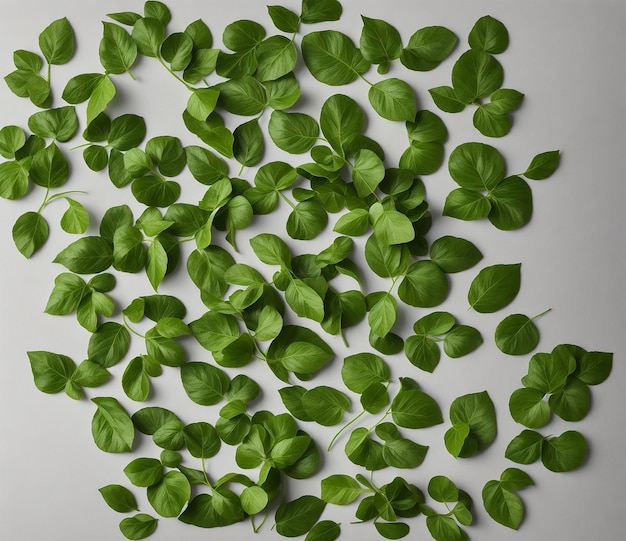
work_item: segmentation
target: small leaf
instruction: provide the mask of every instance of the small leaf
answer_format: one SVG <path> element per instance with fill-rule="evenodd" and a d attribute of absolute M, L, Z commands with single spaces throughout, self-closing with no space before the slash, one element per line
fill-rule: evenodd
<path fill-rule="evenodd" d="M 478 312 L 485 313 L 490 313 L 499 310 L 512 302 L 519 292 L 521 277 L 520 272 L 521 264 L 500 264 L 483 268 L 471 283 L 468 295 L 468 301 L 471 307 Z"/>
<path fill-rule="evenodd" d="M 535 180 L 542 180 L 547 178 L 553 174 L 559 164 L 560 158 L 560 152 L 557 150 L 537 154 L 532 160 L 526 171 L 522 174 L 527 178 Z"/>

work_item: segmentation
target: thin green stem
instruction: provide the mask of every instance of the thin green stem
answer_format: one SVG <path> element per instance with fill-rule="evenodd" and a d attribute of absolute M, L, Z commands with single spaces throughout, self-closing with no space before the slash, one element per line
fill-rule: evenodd
<path fill-rule="evenodd" d="M 328 446 L 327 450 L 330 451 L 338 437 L 350 426 L 353 424 L 363 416 L 366 412 L 366 410 L 363 410 L 355 417 L 341 428 L 335 435 L 330 442 Z"/>
<path fill-rule="evenodd" d="M 201 456 L 201 461 L 202 471 L 206 485 L 213 490 L 213 488 L 208 478 L 207 471 L 206 473 L 205 458 Z"/>
<path fill-rule="evenodd" d="M 136 81 L 136 77 L 134 75 L 131 71 L 132 70 L 128 69 L 126 71 L 133 81 Z"/>
<path fill-rule="evenodd" d="M 70 148 L 69 150 L 72 151 L 92 145 L 92 143 L 91 142 L 87 142 Z"/>
<path fill-rule="evenodd" d="M 61 192 L 53 195 L 48 198 L 46 204 L 58 198 L 63 197 L 70 194 L 77 194 L 75 193 L 85 194 L 89 192 L 82 190 L 69 190 L 67 191 Z"/>
<path fill-rule="evenodd" d="M 390 406 L 385 413 L 369 430 L 369 432 L 372 432 L 379 425 L 383 422 L 384 422 L 386 418 L 390 415 L 392 410 L 391 406 Z"/>
<path fill-rule="evenodd" d="M 361 74 L 359 74 L 359 77 L 369 85 L 372 86 L 374 86 L 375 85 L 371 82 Z"/>
<path fill-rule="evenodd" d="M 538 318 L 539 318 L 548 313 L 553 309 L 549 308 L 541 313 L 534 316 L 529 319 L 534 320 Z"/>
<path fill-rule="evenodd" d="M 40 214 L 43 209 L 47 203 L 50 190 L 49 186 L 48 188 L 47 186 L 43 201 L 37 211 L 37 214 Z"/>
<path fill-rule="evenodd" d="M 134 329 L 132 327 L 129 323 L 127 318 L 125 314 L 122 314 L 123 323 L 127 330 L 140 338 L 145 339 L 145 335 L 143 335 L 138 332 Z"/>
<path fill-rule="evenodd" d="M 193 92 L 195 90 L 193 86 L 190 85 L 186 82 L 173 71 L 170 68 L 162 59 L 160 56 L 157 56 L 157 59 L 162 66 L 175 78 L 187 88 L 188 90 Z"/>
<path fill-rule="evenodd" d="M 278 195 L 293 209 L 291 210 L 295 210 L 296 207 L 295 206 L 291 201 L 291 200 L 284 195 L 281 191 L 277 190 Z"/>

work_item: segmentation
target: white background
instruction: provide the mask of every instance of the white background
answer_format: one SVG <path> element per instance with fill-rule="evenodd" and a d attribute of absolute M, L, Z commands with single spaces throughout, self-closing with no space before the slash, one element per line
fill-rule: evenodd
<path fill-rule="evenodd" d="M 486 343 L 470 357 L 454 360 L 444 358 L 434 374 L 423 374 L 400 356 L 388 359 L 396 376 L 411 375 L 442 405 L 446 424 L 409 434 L 416 440 L 431 446 L 425 463 L 414 471 L 376 473 L 380 485 L 397 473 L 424 488 L 432 475 L 446 474 L 475 498 L 476 524 L 467 530 L 473 540 L 614 541 L 623 537 L 626 432 L 624 426 L 626 260 L 624 242 L 625 174 L 626 7 L 620 0 L 572 1 L 371 0 L 345 3 L 341 22 L 302 28 L 307 32 L 329 27 L 342 30 L 358 41 L 361 25 L 359 15 L 385 19 L 398 28 L 405 42 L 416 29 L 435 24 L 450 27 L 461 41 L 449 60 L 431 73 L 412 73 L 397 64 L 389 75 L 404 78 L 416 88 L 420 106 L 440 113 L 450 130 L 447 152 L 464 141 L 486 141 L 503 151 L 511 174 L 523 171 L 536 153 L 561 148 L 562 164 L 552 179 L 532 183 L 535 207 L 532 223 L 518 232 L 498 232 L 488 222 L 466 223 L 439 216 L 445 196 L 454 186 L 444 167 L 425 181 L 435 221 L 429 240 L 449 233 L 475 241 L 486 257 L 479 265 L 522 262 L 522 290 L 513 304 L 496 314 L 482 315 L 467 311 L 466 290 L 479 267 L 453 277 L 450 297 L 442 307 L 482 331 Z M 0 202 L 0 331 L 2 338 L 2 365 L 0 373 L 0 538 L 9 541 L 69 541 L 122 539 L 116 525 L 122 517 L 105 505 L 96 489 L 110 483 L 129 484 L 121 470 L 134 456 L 156 456 L 154 447 L 145 439 L 130 456 L 102 454 L 91 440 L 90 422 L 95 407 L 86 399 L 76 403 L 64 395 L 46 396 L 35 389 L 25 351 L 42 349 L 66 354 L 78 362 L 84 358 L 89 335 L 70 317 L 54 317 L 42 314 L 56 275 L 65 269 L 50 262 L 73 239 L 57 226 L 64 206 L 60 201 L 44 209 L 52 232 L 47 246 L 27 262 L 14 248 L 10 231 L 19 214 L 38 208 L 43 193 L 37 190 L 18 202 Z M 549 351 L 559 343 L 575 343 L 587 349 L 615 352 L 614 372 L 606 383 L 592 389 L 592 410 L 583 422 L 570 424 L 554 419 L 542 432 L 557 434 L 569 429 L 579 430 L 590 440 L 590 456 L 582 469 L 562 475 L 549 472 L 539 463 L 524 468 L 536 483 L 521 493 L 528 512 L 518 533 L 492 522 L 481 507 L 480 491 L 485 482 L 514 464 L 503 458 L 507 443 L 524 428 L 511 421 L 506 402 L 526 371 L 528 357 L 512 358 L 498 352 L 491 337 L 498 322 L 510 313 L 537 314 L 550 307 L 553 311 L 537 321 L 542 337 L 538 351 Z M 426 89 L 450 83 L 452 62 L 467 48 L 466 37 L 475 20 L 488 13 L 504 22 L 511 35 L 510 49 L 498 57 L 505 69 L 505 86 L 526 93 L 509 136 L 488 141 L 471 126 L 471 111 L 453 116 L 436 111 Z M 142 9 L 142 2 L 114 0 L 102 3 L 73 0 L 3 0 L 0 27 L 0 74 L 10 73 L 13 49 L 36 50 L 38 33 L 53 20 L 66 15 L 76 30 L 78 43 L 75 60 L 52 71 L 57 107 L 64 83 L 75 74 L 102 71 L 96 53 L 106 12 Z M 178 134 L 186 145 L 197 141 L 183 131 L 180 119 L 187 92 L 152 59 L 143 59 L 133 70 L 139 82 L 116 76 L 119 93 L 113 113 L 133 112 L 146 117 L 150 135 Z M 458 395 L 487 389 L 496 405 L 500 436 L 484 454 L 455 462 L 443 446 L 449 403 Z M 240 18 L 256 19 L 273 32 L 263 1 L 251 0 L 226 2 L 179 0 L 171 3 L 174 17 L 169 31 L 181 30 L 194 19 L 204 18 L 218 42 L 225 24 Z M 66 188 L 88 190 L 80 199 L 92 213 L 92 234 L 106 207 L 130 202 L 129 190 L 115 191 L 105 175 L 90 173 L 74 150 L 72 179 Z M 185 421 L 214 420 L 217 409 L 196 407 L 185 397 L 174 369 L 155 382 L 154 404 L 171 406 Z M 336 91 L 350 94 L 367 107 L 367 86 L 361 81 L 335 90 L 321 86 L 299 70 L 304 95 L 300 109 L 316 116 L 325 97 Z M 384 144 L 390 167 L 407 145 L 403 125 L 382 121 L 369 112 L 368 134 Z M 330 473 L 357 471 L 342 454 L 343 439 L 325 459 L 321 472 L 309 482 L 291 484 L 289 497 L 319 493 L 319 481 Z M 35 107 L 16 97 L 2 84 L 0 88 L 0 125 L 25 125 Z M 345 538 L 377 539 L 372 525 L 350 525 L 356 507 L 329 506 L 323 517 L 341 521 Z M 161 292 L 178 295 L 188 303 L 190 321 L 203 312 L 183 268 L 164 283 Z M 163 541 L 204 539 L 211 533 L 163 518 L 152 539 Z M 137 296 L 151 293 L 146 277 L 122 275 L 113 294 L 121 307 Z M 283 409 L 272 393 L 277 382 L 265 367 L 254 364 L 244 370 L 268 390 L 254 408 Z M 239 236 L 242 261 L 252 261 L 246 238 L 263 230 L 283 234 L 283 226 L 274 217 L 264 217 Z M 113 368 L 114 381 L 107 387 L 88 392 L 88 396 L 116 395 L 131 412 L 142 407 L 120 395 L 122 364 Z M 209 475 L 216 477 L 235 466 L 226 445 L 223 452 L 209 462 Z M 254 536 L 247 522 L 214 532 L 222 539 L 240 539 Z M 364 329 L 347 333 L 353 351 L 368 350 Z M 323 448 L 335 431 L 307 425 Z M 329 229 L 317 242 L 302 246 L 311 253 L 327 245 L 333 237 Z M 428 539 L 422 517 L 411 521 L 412 536 Z M 196 201 L 188 173 L 180 179 L 185 200 Z M 407 311 L 398 328 L 406 336 L 417 313 Z M 334 367 L 341 366 L 341 342 L 317 329 L 339 354 Z M 270 152 L 265 159 L 285 159 L 295 165 L 305 158 Z M 256 539 L 275 539 L 271 518 Z M 338 380 L 332 368 L 321 373 L 315 384 Z M 208 354 L 186 342 L 193 360 L 207 359 Z M 144 496 L 140 496 L 142 511 L 151 512 Z M 384 283 L 366 281 L 369 291 Z M 298 11 L 298 1 L 283 2 Z M 253 171 L 246 171 L 243 178 L 253 179 Z"/>

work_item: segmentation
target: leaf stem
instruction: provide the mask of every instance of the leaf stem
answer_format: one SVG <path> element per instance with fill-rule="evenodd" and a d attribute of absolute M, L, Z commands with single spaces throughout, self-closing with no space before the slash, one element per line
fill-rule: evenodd
<path fill-rule="evenodd" d="M 132 327 L 129 323 L 127 318 L 125 314 L 122 314 L 123 323 L 126 328 L 133 334 L 139 337 L 140 338 L 145 339 L 146 337 L 135 330 Z"/>
<path fill-rule="evenodd" d="M 281 191 L 277 190 L 278 195 L 293 209 L 291 210 L 295 210 L 296 207 L 295 206 L 291 201 L 291 200 L 284 195 Z"/>
<path fill-rule="evenodd" d="M 186 87 L 189 91 L 193 92 L 195 89 L 180 77 L 172 70 L 170 68 L 162 59 L 160 55 L 156 57 L 160 64 L 175 78 Z"/>
<path fill-rule="evenodd" d="M 327 448 L 328 451 L 330 451 L 338 437 L 350 426 L 363 416 L 366 412 L 366 410 L 363 410 L 355 417 L 341 428 L 335 435 L 330 442 Z"/>
<path fill-rule="evenodd" d="M 550 308 L 530 318 L 531 320 L 531 321 L 541 317 L 546 314 L 550 312 L 552 309 Z"/>

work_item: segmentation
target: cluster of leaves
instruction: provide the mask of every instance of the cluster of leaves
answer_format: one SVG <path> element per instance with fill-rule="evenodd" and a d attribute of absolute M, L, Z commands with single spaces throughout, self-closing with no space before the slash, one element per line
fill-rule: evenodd
<path fill-rule="evenodd" d="M 419 315 L 406 339 L 393 332 L 402 304 L 430 310 L 447 300 L 451 275 L 474 268 L 484 257 L 473 241 L 447 235 L 430 242 L 427 238 L 432 219 L 422 178 L 443 166 L 448 129 L 440 116 L 426 109 L 419 110 L 414 87 L 397 77 L 384 77 L 395 60 L 413 73 L 433 70 L 449 57 L 459 41 L 453 32 L 439 25 L 420 28 L 404 43 L 398 30 L 386 21 L 363 16 L 359 43 L 333 28 L 303 34 L 298 48 L 296 40 L 304 25 L 340 20 L 343 6 L 336 0 L 302 0 L 300 13 L 279 5 L 268 6 L 268 14 L 278 33 L 270 36 L 259 22 L 241 19 L 225 26 L 220 49 L 206 23 L 198 18 L 181 31 L 170 33 L 171 12 L 163 2 L 147 0 L 142 12 L 109 13 L 98 50 L 102 71 L 70 77 L 59 96 L 66 104 L 55 108 L 50 66 L 69 62 L 75 50 L 74 31 L 66 18 L 52 22 L 39 36 L 40 52 L 14 51 L 15 71 L 4 78 L 11 91 L 41 108 L 27 119 L 29 133 L 17 125 L 0 128 L 0 197 L 12 200 L 26 197 L 37 185 L 46 190 L 40 207 L 19 217 L 12 230 L 17 249 L 28 259 L 44 245 L 51 233 L 42 209 L 58 198 L 69 204 L 59 223 L 66 234 L 82 234 L 54 257 L 67 271 L 58 275 L 44 311 L 52 316 L 73 314 L 90 335 L 86 359 L 78 364 L 66 355 L 44 351 L 28 352 L 35 384 L 40 391 L 82 398 L 84 389 L 104 385 L 111 377 L 110 369 L 126 360 L 136 338 L 145 352 L 126 361 L 121 378 L 122 391 L 135 403 L 152 397 L 153 380 L 169 368 L 179 371 L 182 388 L 193 403 L 215 409 L 214 421 L 184 422 L 173 412 L 158 406 L 144 406 L 131 415 L 116 397 L 95 396 L 92 435 L 97 448 L 110 453 L 133 452 L 138 433 L 151 437 L 159 456 L 133 458 L 123 470 L 132 486 L 146 489 L 147 500 L 158 515 L 209 529 L 250 519 L 257 532 L 273 510 L 276 532 L 287 537 L 306 535 L 306 541 L 337 539 L 341 525 L 321 518 L 327 504 L 348 505 L 363 495 L 355 514 L 360 522 L 372 522 L 381 536 L 395 540 L 410 533 L 405 519 L 421 515 L 435 541 L 464 541 L 473 518 L 471 497 L 445 476 L 432 477 L 425 492 L 400 476 L 378 488 L 372 472 L 387 468 L 414 469 L 425 460 L 429 447 L 406 437 L 406 432 L 444 423 L 441 407 L 412 377 L 396 376 L 382 356 L 367 351 L 344 357 L 340 376 L 347 390 L 358 395 L 362 409 L 339 429 L 327 449 L 350 427 L 344 451 L 350 461 L 373 475 L 334 474 L 321 480 L 321 494 L 286 500 L 287 482 L 315 476 L 323 459 L 316 442 L 297 422 L 337 426 L 351 410 L 353 398 L 337 386 L 305 384 L 336 357 L 329 345 L 312 328 L 288 321 L 294 314 L 345 340 L 344 331 L 367 320 L 370 346 L 384 356 L 403 352 L 414 366 L 433 373 L 443 353 L 454 359 L 473 353 L 484 341 L 480 332 L 444 310 Z M 442 214 L 464 220 L 489 219 L 499 230 L 519 229 L 532 218 L 532 193 L 525 179 L 546 179 L 558 168 L 559 151 L 536 154 L 524 173 L 507 177 L 504 157 L 491 145 L 467 141 L 450 152 L 447 171 L 459 187 L 447 196 Z M 500 137 L 511 129 L 510 113 L 522 103 L 522 93 L 502 88 L 503 68 L 494 56 L 508 47 L 508 33 L 502 22 L 485 15 L 469 31 L 469 46 L 452 67 L 452 86 L 429 90 L 436 105 L 448 114 L 475 104 L 474 125 L 485 136 Z M 560 345 L 551 353 L 532 356 L 523 389 L 514 392 L 510 404 L 512 418 L 530 428 L 544 427 L 552 412 L 568 421 L 581 420 L 589 409 L 589 387 L 609 377 L 611 355 Z M 107 111 L 120 91 L 119 75 L 128 75 L 140 56 L 153 58 L 189 92 L 181 115 L 185 128 L 199 139 L 187 147 L 173 134 L 150 137 L 144 118 L 128 112 L 111 119 Z M 317 118 L 294 109 L 302 93 L 295 74 L 301 50 L 304 65 L 316 80 L 333 88 L 360 80 L 367 84 L 369 106 L 382 119 L 403 123 L 408 142 L 397 164 L 390 164 L 381 145 L 366 134 L 367 113 L 356 100 L 338 92 L 325 99 Z M 455 458 L 469 458 L 489 447 L 497 433 L 495 406 L 486 390 L 453 399 L 443 444 Z M 71 168 L 63 146 L 80 133 L 83 160 L 93 172 L 105 172 L 115 188 L 128 191 L 135 201 L 105 210 L 96 235 L 87 208 L 69 196 L 79 191 L 57 191 L 69 180 Z M 507 448 L 506 457 L 524 465 L 540 459 L 552 471 L 567 471 L 581 465 L 587 448 L 583 436 L 572 430 L 554 438 L 526 429 Z M 467 296 L 470 307 L 482 314 L 501 310 L 514 300 L 521 286 L 521 263 L 484 266 L 472 280 Z M 291 208 L 284 228 L 291 240 L 313 240 L 330 226 L 338 236 L 318 253 L 297 253 L 276 233 L 259 233 L 249 243 L 260 265 L 238 260 L 236 233 L 284 204 Z M 483 506 L 495 521 L 517 530 L 523 518 L 523 504 L 515 492 L 533 483 L 523 471 L 511 467 L 483 487 Z M 114 483 L 99 489 L 108 506 L 121 513 L 135 513 L 119 522 L 127 539 L 142 539 L 155 531 L 159 519 L 140 511 L 132 491 Z M 534 350 L 540 339 L 532 318 L 514 313 L 498 324 L 494 340 L 503 353 L 521 356 Z M 278 391 L 288 414 L 256 409 L 260 385 L 237 370 L 253 362 L 263 362 L 284 386 Z M 161 283 L 183 263 L 207 311 L 191 318 L 180 298 L 158 293 Z M 153 292 L 120 304 L 111 294 L 121 273 L 143 273 Z M 214 475 L 209 462 L 224 445 L 232 447 L 237 467 L 246 471 Z M 206 190 L 198 202 L 181 201 L 183 179 L 188 173 Z M 289 155 L 306 156 L 296 164 L 263 160 L 269 142 Z M 190 361 L 182 341 L 194 339 L 215 361 Z M 388 289 L 368 292 L 361 274 L 366 270 L 390 282 Z M 354 238 L 364 236 L 364 269 L 353 256 Z M 380 416 L 371 428 L 352 426 L 367 414 Z M 195 243 L 185 261 L 181 258 L 183 242 Z M 371 83 L 365 76 L 373 65 L 381 79 Z M 426 502 L 426 494 L 446 508 L 440 512 Z M 263 265 L 273 268 L 271 281 L 263 277 Z M 353 289 L 343 290 L 344 276 L 355 282 Z M 236 176 L 230 173 L 233 160 L 240 166 Z M 262 119 L 269 109 L 266 136 Z M 84 127 L 77 111 L 85 107 Z M 221 234 L 232 250 L 220 246 Z"/>
<path fill-rule="evenodd" d="M 591 403 L 591 392 L 588 386 L 600 384 L 608 378 L 612 368 L 612 354 L 594 351 L 589 352 L 578 346 L 566 344 L 555 347 L 551 353 L 536 353 L 530 360 L 527 374 L 522 379 L 523 388 L 518 389 L 512 393 L 509 403 L 510 412 L 514 420 L 530 429 L 543 428 L 549 421 L 553 414 L 568 422 L 576 422 L 582 420 L 588 413 Z M 505 457 L 521 464 L 529 464 L 541 459 L 547 469 L 557 472 L 569 471 L 579 467 L 583 464 L 587 454 L 587 443 L 585 437 L 577 431 L 569 430 L 556 437 L 542 435 L 536 431 L 526 429 L 513 439 L 507 447 Z"/>

